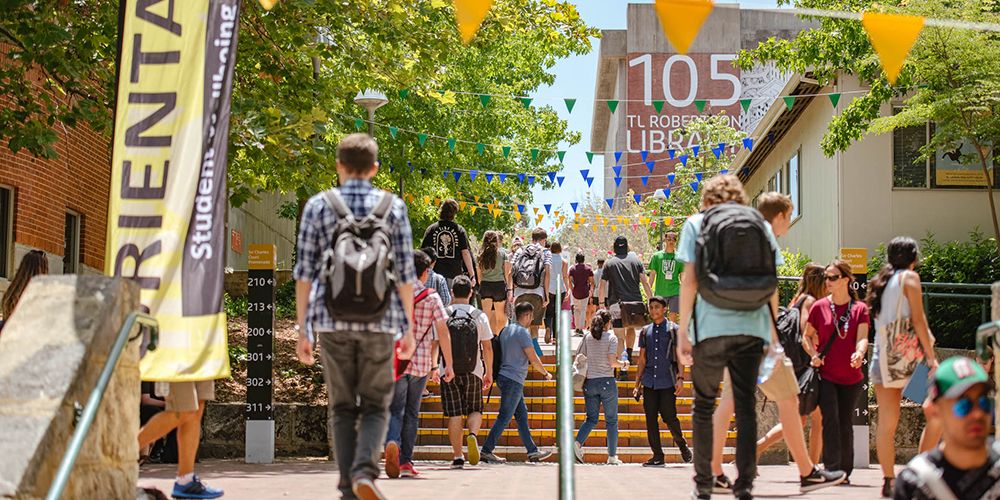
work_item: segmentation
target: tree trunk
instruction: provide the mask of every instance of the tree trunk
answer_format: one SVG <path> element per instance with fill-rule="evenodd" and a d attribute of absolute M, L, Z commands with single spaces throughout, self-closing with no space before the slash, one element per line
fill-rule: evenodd
<path fill-rule="evenodd" d="M 994 232 L 995 242 L 998 252 L 1000 252 L 1000 225 L 998 225 L 998 221 L 992 187 L 993 181 L 988 168 L 986 155 L 984 154 L 983 147 L 976 143 L 976 149 L 981 161 L 981 165 L 985 178 L 986 190 L 989 200 L 991 218 Z"/>

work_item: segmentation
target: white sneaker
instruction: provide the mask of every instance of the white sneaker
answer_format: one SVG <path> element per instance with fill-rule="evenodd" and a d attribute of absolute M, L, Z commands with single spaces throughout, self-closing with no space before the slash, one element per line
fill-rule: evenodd
<path fill-rule="evenodd" d="M 610 465 L 621 465 L 624 463 L 616 456 L 609 456 L 607 462 Z"/>
<path fill-rule="evenodd" d="M 578 442 L 574 441 L 574 451 L 577 464 L 584 464 L 584 453 L 582 447 Z"/>

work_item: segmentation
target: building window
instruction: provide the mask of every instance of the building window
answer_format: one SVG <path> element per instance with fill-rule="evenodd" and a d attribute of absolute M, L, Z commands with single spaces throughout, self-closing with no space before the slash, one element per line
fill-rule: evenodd
<path fill-rule="evenodd" d="M 0 187 L 0 278 L 12 279 L 12 268 L 11 258 L 13 250 L 13 190 L 5 187 Z"/>
<path fill-rule="evenodd" d="M 800 164 L 800 151 L 797 150 L 793 156 L 786 163 L 785 168 L 787 178 L 785 194 L 789 196 L 793 204 L 792 220 L 797 219 L 801 214 L 800 202 L 801 200 Z"/>
<path fill-rule="evenodd" d="M 978 158 L 969 163 L 966 158 L 977 155 L 971 144 L 962 143 L 953 151 L 937 150 L 930 158 L 921 158 L 921 151 L 929 142 L 935 131 L 934 124 L 929 122 L 923 125 L 917 125 L 893 130 L 893 188 L 921 188 L 974 189 L 984 187 L 984 177 Z M 995 174 L 997 168 L 995 157 L 987 160 L 991 166 L 990 177 L 994 187 L 1000 187 L 1000 183 Z M 894 113 L 898 113 L 901 108 L 895 106 Z"/>
<path fill-rule="evenodd" d="M 78 272 L 78 264 L 80 260 L 80 215 L 72 212 L 67 212 L 65 216 L 65 230 L 63 266 L 63 270 L 64 274 L 73 274 Z"/>

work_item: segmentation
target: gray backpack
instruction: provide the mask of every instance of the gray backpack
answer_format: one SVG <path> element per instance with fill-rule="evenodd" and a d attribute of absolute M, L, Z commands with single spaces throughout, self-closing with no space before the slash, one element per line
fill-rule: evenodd
<path fill-rule="evenodd" d="M 544 263 L 544 250 L 537 245 L 532 244 L 526 246 L 518 252 L 515 258 L 512 271 L 512 279 L 516 287 L 524 289 L 533 289 L 537 288 L 541 285 Z"/>
<path fill-rule="evenodd" d="M 351 212 L 336 189 L 324 191 L 324 199 L 338 217 L 331 247 L 324 251 L 321 279 L 326 283 L 324 301 L 333 320 L 368 323 L 381 321 L 390 304 L 396 283 L 394 268 L 394 256 L 387 219 L 392 207 L 394 196 L 384 192 L 370 214 L 359 220 Z"/>

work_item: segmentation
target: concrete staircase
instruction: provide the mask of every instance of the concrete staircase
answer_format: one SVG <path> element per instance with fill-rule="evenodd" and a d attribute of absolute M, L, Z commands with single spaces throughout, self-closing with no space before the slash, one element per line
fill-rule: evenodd
<path fill-rule="evenodd" d="M 643 405 L 632 397 L 636 366 L 629 367 L 629 381 L 619 381 L 619 427 L 618 456 L 624 463 L 641 463 L 652 456 L 647 440 Z M 533 438 L 537 446 L 557 452 L 557 425 L 556 421 L 557 393 L 556 381 L 545 381 L 543 377 L 532 369 L 524 387 Z M 414 453 L 415 460 L 450 460 L 454 457 L 448 440 L 447 419 L 443 414 L 439 384 L 427 383 L 432 395 L 422 401 L 417 443 Z M 603 416 L 584 444 L 585 461 L 589 463 L 603 463 L 607 462 L 606 429 Z M 512 461 L 526 461 L 526 452 L 518 436 L 513 419 L 502 435 L 495 453 Z M 677 397 L 677 411 L 685 439 L 693 446 L 691 417 L 693 398 L 691 383 L 685 380 L 683 392 Z M 484 415 L 483 428 L 479 435 L 480 446 L 483 442 L 497 416 L 500 401 L 499 390 L 494 387 L 492 396 L 484 401 Z M 660 422 L 661 439 L 667 462 L 682 462 L 681 455 L 665 425 Z M 574 394 L 574 428 L 578 430 L 585 419 L 584 399 L 580 391 Z M 556 374 L 554 348 L 544 344 L 542 361 L 549 372 Z M 724 455 L 724 461 L 733 461 L 736 432 L 732 428 L 728 431 Z M 558 461 L 557 454 L 548 461 Z M 574 337 L 574 346 L 581 340 Z"/>

